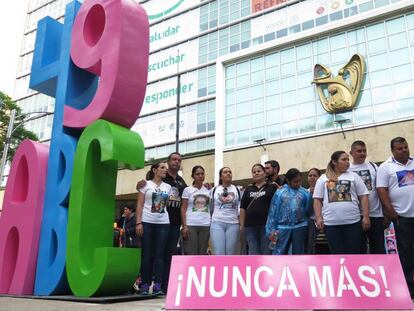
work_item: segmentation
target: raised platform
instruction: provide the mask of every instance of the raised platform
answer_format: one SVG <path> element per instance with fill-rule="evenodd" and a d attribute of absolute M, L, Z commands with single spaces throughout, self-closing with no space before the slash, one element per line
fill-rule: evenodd
<path fill-rule="evenodd" d="M 24 295 L 6 295 L 0 294 L 0 297 L 17 298 L 33 299 L 46 300 L 69 301 L 73 302 L 94 303 L 102 303 L 100 304 L 134 301 L 152 299 L 159 297 L 164 297 L 161 295 L 148 295 L 132 294 L 112 296 L 92 297 L 78 297 L 71 295 L 42 296 Z"/>

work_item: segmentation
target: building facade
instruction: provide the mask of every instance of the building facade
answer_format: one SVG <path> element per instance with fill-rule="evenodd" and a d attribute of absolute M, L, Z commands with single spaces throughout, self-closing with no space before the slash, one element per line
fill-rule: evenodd
<path fill-rule="evenodd" d="M 146 146 L 147 163 L 164 158 L 175 149 L 177 102 L 179 103 L 179 152 L 183 154 L 183 176 L 189 183 L 192 165 L 200 164 L 205 167 L 208 181 L 214 181 L 219 168 L 224 165 L 232 167 L 234 180 L 245 184 L 249 178 L 252 164 L 267 158 L 279 160 L 282 174 L 292 167 L 305 171 L 312 167 L 325 168 L 331 153 L 336 150 L 349 150 L 352 140 L 361 139 L 367 142 L 370 160 L 377 162 L 385 161 L 389 154 L 389 140 L 396 136 L 405 136 L 410 144 L 414 141 L 414 70 L 414 0 L 308 0 L 304 1 L 272 0 L 150 0 L 140 2 L 148 13 L 150 25 L 150 53 L 147 91 L 140 118 L 132 128 L 140 134 Z M 324 64 L 335 76 L 356 52 L 364 57 L 366 66 L 362 88 L 355 109 L 342 113 L 332 114 L 324 111 L 313 82 L 315 64 Z M 54 111 L 54 99 L 28 89 L 37 21 L 47 15 L 63 21 L 66 1 L 30 0 L 14 97 L 25 111 Z M 120 200 L 135 200 L 135 182 L 144 177 L 146 170 L 133 171 L 119 170 L 117 195 Z M 44 141 L 49 140 L 53 115 L 28 123 L 27 128 L 33 131 Z"/>

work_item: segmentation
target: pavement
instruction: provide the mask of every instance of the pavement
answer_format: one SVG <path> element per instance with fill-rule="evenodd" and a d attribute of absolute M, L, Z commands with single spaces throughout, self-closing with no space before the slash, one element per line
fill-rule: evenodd
<path fill-rule="evenodd" d="M 165 310 L 165 296 L 163 297 L 158 297 L 149 299 L 132 301 L 125 302 L 107 303 L 76 302 L 72 301 L 63 301 L 44 299 L 14 298 L 10 297 L 0 297 L 0 311 L 79 311 L 87 310 L 90 311 L 104 310 L 111 311 L 122 311 L 143 310 L 148 311 Z M 366 310 L 359 310 L 362 311 L 368 311 Z M 414 303 L 413 305 L 413 311 L 414 309 Z M 320 311 L 319 309 L 314 311 Z"/>

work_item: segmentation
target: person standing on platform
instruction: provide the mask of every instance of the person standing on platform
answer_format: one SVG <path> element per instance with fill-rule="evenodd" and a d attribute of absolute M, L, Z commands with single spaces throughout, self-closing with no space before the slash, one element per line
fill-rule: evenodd
<path fill-rule="evenodd" d="M 313 207 L 313 199 L 311 199 L 311 204 L 309 212 L 308 233 L 308 238 L 307 253 L 310 254 L 315 254 L 316 252 L 316 240 L 318 233 L 319 235 L 319 230 L 317 230 L 315 223 L 315 217 Z M 317 181 L 321 175 L 321 171 L 317 168 L 312 168 L 308 171 L 307 175 L 307 179 L 309 187 L 307 190 L 308 190 L 312 198 L 314 190 Z"/>
<path fill-rule="evenodd" d="M 212 220 L 210 228 L 210 236 L 214 255 L 236 255 L 240 234 L 240 229 L 238 212 L 240 203 L 240 191 L 236 186 L 232 184 L 232 170 L 228 167 L 222 167 L 219 172 L 219 185 L 213 188 L 210 196 L 212 199 Z"/>
<path fill-rule="evenodd" d="M 280 255 L 288 254 L 289 248 L 292 247 L 292 254 L 305 254 L 307 239 L 308 217 L 311 201 L 311 197 L 309 192 L 305 188 L 301 187 L 302 181 L 302 174 L 297 168 L 290 168 L 285 176 L 288 183 L 278 189 L 272 198 L 271 205 L 266 225 L 266 234 L 271 242 L 273 242 L 274 248 L 271 254 Z"/>
<path fill-rule="evenodd" d="M 269 184 L 266 180 L 265 169 L 262 164 L 254 164 L 251 171 L 254 183 L 247 186 L 243 194 L 240 207 L 240 225 L 244 233 L 245 239 L 247 243 L 249 255 L 263 255 L 270 254 L 270 251 L 268 247 L 269 242 L 266 233 L 266 229 L 265 227 L 272 197 L 277 189 L 274 184 Z"/>
<path fill-rule="evenodd" d="M 362 140 L 358 140 L 352 143 L 350 153 L 353 160 L 350 166 L 350 170 L 358 174 L 365 184 L 369 192 L 369 197 L 370 209 L 369 213 L 371 225 L 369 230 L 365 232 L 362 248 L 362 252 L 366 254 L 366 247 L 368 242 L 370 254 L 385 254 L 384 237 L 384 230 L 385 228 L 382 210 L 382 206 L 380 202 L 376 188 L 376 184 L 378 167 L 374 162 L 366 161 L 367 153 L 366 145 Z"/>
<path fill-rule="evenodd" d="M 412 298 L 414 298 L 414 282 L 413 278 L 414 262 L 414 162 L 410 154 L 408 143 L 403 137 L 397 137 L 392 139 L 390 144 L 392 156 L 379 166 L 377 178 L 377 191 L 383 207 L 384 216 L 387 222 L 392 221 L 394 224 L 397 242 L 397 247 L 399 256 L 410 293 Z"/>
<path fill-rule="evenodd" d="M 149 290 L 154 276 L 153 294 L 162 294 L 164 293 L 161 287 L 163 277 L 165 260 L 164 256 L 169 232 L 169 216 L 166 207 L 171 189 L 171 186 L 162 181 L 165 177 L 167 173 L 167 165 L 163 162 L 159 162 L 152 165 L 147 175 L 147 182 L 145 187 L 139 189 L 138 196 L 136 218 L 136 232 L 138 237 L 142 238 L 142 254 L 141 271 L 142 283 L 139 288 L 139 293 L 145 295 L 149 294 Z"/>
<path fill-rule="evenodd" d="M 178 173 L 181 167 L 182 159 L 180 153 L 174 152 L 169 155 L 167 160 L 168 170 L 166 176 L 163 181 L 171 186 L 171 189 L 167 207 L 170 224 L 166 251 L 164 257 L 165 260 L 164 269 L 165 267 L 162 284 L 162 289 L 165 294 L 167 291 L 171 260 L 173 255 L 178 255 L 177 246 L 180 234 L 181 218 L 181 214 L 180 210 L 181 204 L 181 196 L 187 185 L 183 178 Z M 147 183 L 142 180 L 137 183 L 137 189 L 144 187 Z"/>
<path fill-rule="evenodd" d="M 313 196 L 316 225 L 318 230 L 324 230 L 327 238 L 329 247 L 332 254 L 360 254 L 361 248 L 363 237 L 363 230 L 366 231 L 370 228 L 368 190 L 361 178 L 355 173 L 348 170 L 350 165 L 348 153 L 342 151 L 337 151 L 332 154 L 325 173 L 317 180 Z M 361 222 L 361 218 L 360 205 L 361 207 L 363 216 Z"/>
<path fill-rule="evenodd" d="M 278 162 L 275 160 L 270 160 L 265 162 L 265 167 L 266 179 L 269 183 L 273 183 L 274 184 L 279 188 L 283 185 L 284 181 L 282 177 L 278 175 L 280 171 L 280 166 Z"/>
<path fill-rule="evenodd" d="M 192 168 L 192 177 L 194 181 L 192 185 L 184 189 L 182 196 L 181 214 L 182 222 L 182 246 L 184 255 L 206 255 L 208 247 L 208 243 L 210 234 L 210 191 L 204 186 L 205 174 L 204 167 L 197 165 Z"/>

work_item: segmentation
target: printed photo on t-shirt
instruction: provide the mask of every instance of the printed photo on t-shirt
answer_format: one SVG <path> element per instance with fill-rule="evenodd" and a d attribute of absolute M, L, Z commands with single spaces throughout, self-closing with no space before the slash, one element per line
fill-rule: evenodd
<path fill-rule="evenodd" d="M 168 194 L 165 192 L 160 191 L 156 191 L 152 193 L 152 201 L 151 212 L 154 213 L 165 213 L 165 210 L 168 198 Z"/>
<path fill-rule="evenodd" d="M 207 195 L 201 194 L 199 194 L 194 196 L 192 212 L 208 212 L 209 201 L 209 197 Z"/>
<path fill-rule="evenodd" d="M 404 171 L 400 171 L 396 172 L 398 180 L 398 185 L 399 187 L 403 187 L 411 185 L 414 185 L 414 170 L 402 170 Z"/>
<path fill-rule="evenodd" d="M 170 207 L 172 207 L 179 208 L 181 203 L 181 199 L 179 195 L 179 191 L 178 188 L 174 187 L 171 187 L 169 194 L 168 203 Z"/>
<path fill-rule="evenodd" d="M 221 193 L 219 195 L 218 199 L 221 204 L 219 208 L 219 209 L 232 208 L 236 208 L 235 200 L 236 196 L 235 193 L 226 191 L 226 187 L 225 190 Z"/>
<path fill-rule="evenodd" d="M 328 201 L 329 203 L 338 202 L 343 202 L 352 201 L 351 192 L 350 194 L 351 186 L 351 181 L 347 180 L 340 180 L 338 181 L 328 181 L 327 183 Z"/>
<path fill-rule="evenodd" d="M 358 171 L 355 171 L 361 178 L 365 184 L 368 190 L 371 191 L 372 191 L 373 187 L 372 186 L 372 182 L 371 175 L 369 170 L 362 170 Z"/>

